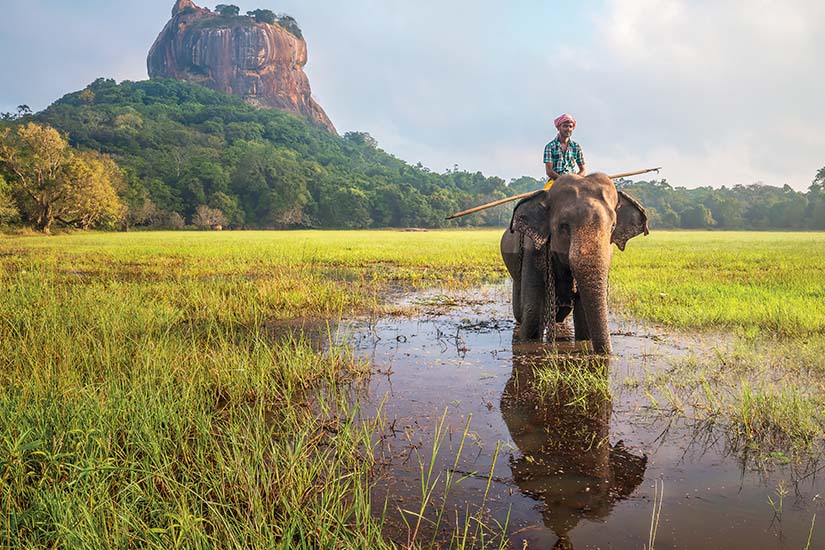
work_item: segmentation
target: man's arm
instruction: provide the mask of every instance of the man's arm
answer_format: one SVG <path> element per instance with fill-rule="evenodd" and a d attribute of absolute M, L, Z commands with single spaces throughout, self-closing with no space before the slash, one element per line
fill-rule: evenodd
<path fill-rule="evenodd" d="M 551 162 L 545 162 L 545 167 L 546 175 L 547 175 L 549 179 L 555 180 L 559 178 L 560 176 L 553 168 L 553 163 Z"/>
<path fill-rule="evenodd" d="M 586 171 L 585 160 L 581 148 L 579 147 L 577 152 L 576 159 L 577 164 L 579 168 L 578 175 L 582 176 L 586 176 Z"/>
<path fill-rule="evenodd" d="M 556 180 L 560 175 L 554 169 L 554 151 L 552 146 L 554 142 L 549 142 L 546 146 L 544 150 L 544 154 L 543 158 L 545 165 L 545 172 L 547 176 L 550 180 Z"/>

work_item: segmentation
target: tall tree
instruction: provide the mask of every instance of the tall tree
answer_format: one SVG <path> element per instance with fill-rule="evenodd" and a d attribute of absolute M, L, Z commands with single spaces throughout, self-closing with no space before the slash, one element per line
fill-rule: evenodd
<path fill-rule="evenodd" d="M 0 161 L 17 179 L 11 183 L 30 199 L 29 213 L 39 230 L 48 234 L 55 219 L 54 205 L 62 199 L 65 192 L 62 176 L 64 168 L 71 158 L 71 154 L 67 141 L 53 128 L 32 123 L 28 123 L 14 129 L 7 128 L 0 132 Z"/>
<path fill-rule="evenodd" d="M 88 227 L 108 219 L 116 219 L 124 213 L 114 187 L 119 176 L 119 169 L 110 159 L 94 153 L 77 153 L 70 148 L 65 138 L 52 127 L 31 123 L 11 129 L 7 128 L 0 132 L 0 162 L 12 176 L 11 185 L 23 198 L 23 209 L 39 230 L 49 234 L 55 219 L 81 227 Z"/>
<path fill-rule="evenodd" d="M 716 223 L 712 216 L 710 211 L 703 205 L 699 204 L 689 207 L 681 212 L 681 223 L 683 228 L 694 229 L 707 228 L 712 226 Z"/>
<path fill-rule="evenodd" d="M 19 211 L 11 195 L 11 188 L 4 178 L 2 174 L 0 174 L 0 226 L 7 224 L 16 220 L 19 216 Z"/>
<path fill-rule="evenodd" d="M 295 152 L 284 148 L 277 148 L 267 144 L 251 143 L 244 146 L 236 168 L 231 178 L 232 191 L 240 197 L 240 202 L 248 216 L 248 221 L 267 227 L 290 227 L 308 225 L 305 209 L 311 198 L 307 188 L 307 175 Z"/>
<path fill-rule="evenodd" d="M 56 218 L 67 225 L 71 225 L 84 229 L 104 225 L 111 225 L 123 218 L 125 214 L 125 208 L 118 196 L 116 188 L 123 188 L 122 176 L 119 167 L 109 158 L 96 152 L 78 152 L 73 154 L 62 175 L 62 184 L 65 189 L 65 195 L 55 209 Z"/>
<path fill-rule="evenodd" d="M 825 167 L 823 167 L 816 174 L 809 188 L 808 195 L 808 209 L 806 213 L 807 224 L 810 228 L 817 229 L 825 229 Z"/>

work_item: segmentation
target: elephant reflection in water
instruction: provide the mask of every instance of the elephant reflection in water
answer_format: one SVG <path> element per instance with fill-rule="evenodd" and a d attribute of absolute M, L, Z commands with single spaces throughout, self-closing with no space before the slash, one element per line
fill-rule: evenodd
<path fill-rule="evenodd" d="M 514 343 L 513 371 L 502 396 L 501 411 L 512 438 L 521 453 L 521 458 L 511 458 L 511 467 L 514 480 L 522 492 L 544 503 L 543 514 L 544 523 L 558 538 L 554 548 L 572 548 L 568 533 L 584 518 L 594 520 L 607 519 L 615 502 L 628 497 L 643 480 L 648 457 L 634 455 L 619 442 L 611 445 L 609 439 L 609 426 L 613 402 L 600 394 L 574 395 L 569 390 L 561 389 L 545 397 L 539 397 L 533 387 L 534 369 L 571 368 L 572 361 L 587 361 L 585 368 L 594 368 L 607 377 L 607 359 L 577 357 L 562 361 L 548 360 L 545 351 L 535 345 L 531 352 L 526 343 Z"/>

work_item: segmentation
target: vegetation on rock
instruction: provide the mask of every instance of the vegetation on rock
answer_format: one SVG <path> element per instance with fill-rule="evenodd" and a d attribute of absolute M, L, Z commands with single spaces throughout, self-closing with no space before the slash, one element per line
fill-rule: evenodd
<path fill-rule="evenodd" d="M 248 11 L 247 15 L 254 18 L 257 23 L 261 23 L 274 24 L 276 21 L 276 17 L 275 13 L 270 10 L 264 9 L 255 9 L 257 10 Z"/>
<path fill-rule="evenodd" d="M 230 4 L 229 5 L 223 4 L 219 4 L 215 7 L 215 11 L 219 13 L 224 16 L 238 16 L 240 9 L 238 6 Z"/>

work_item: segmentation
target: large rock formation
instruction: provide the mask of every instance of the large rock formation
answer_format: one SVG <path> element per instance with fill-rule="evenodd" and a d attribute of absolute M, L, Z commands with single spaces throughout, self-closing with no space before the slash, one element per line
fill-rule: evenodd
<path fill-rule="evenodd" d="M 258 107 L 279 109 L 298 114 L 335 133 L 335 128 L 321 107 L 312 99 L 309 81 L 302 68 L 307 63 L 307 47 L 297 28 L 290 19 L 280 20 L 273 23 L 256 22 L 254 18 L 242 16 L 225 16 L 197 6 L 190 0 L 177 0 L 172 10 L 172 18 L 165 26 L 150 49 L 147 61 L 149 78 L 166 77 L 193 82 L 242 98 L 247 102 Z"/>

